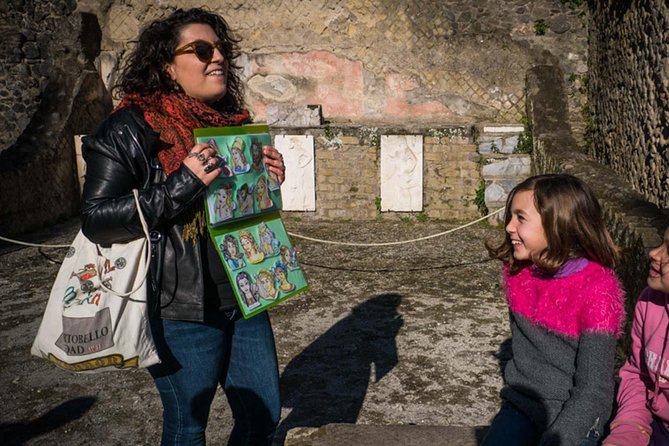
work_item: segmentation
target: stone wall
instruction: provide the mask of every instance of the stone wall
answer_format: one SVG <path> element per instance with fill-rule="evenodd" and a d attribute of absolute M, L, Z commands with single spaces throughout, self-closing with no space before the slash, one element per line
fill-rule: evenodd
<path fill-rule="evenodd" d="M 424 140 L 425 160 L 424 193 L 425 213 L 432 218 L 449 219 L 470 219 L 480 216 L 476 201 L 477 191 L 480 187 L 481 177 L 480 157 L 477 151 L 477 147 L 472 140 L 463 129 L 444 129 L 428 133 Z"/>
<path fill-rule="evenodd" d="M 93 63 L 99 52 L 99 37 L 101 33 L 95 15 L 74 13 L 76 3 L 72 0 L 40 1 L 11 0 L 0 4 L 0 137 L 0 234 L 9 235 L 41 228 L 61 219 L 72 216 L 79 207 L 79 190 L 74 159 L 74 135 L 92 131 L 110 109 L 111 101 Z"/>
<path fill-rule="evenodd" d="M 332 217 L 343 207 L 353 214 L 346 218 L 370 218 L 378 215 L 378 146 L 357 138 L 354 128 L 361 125 L 382 129 L 392 126 L 394 134 L 412 134 L 412 127 L 444 129 L 453 124 L 466 128 L 485 122 L 519 123 L 525 108 L 525 70 L 540 63 L 559 66 L 576 110 L 582 99 L 576 80 L 587 71 L 586 22 L 579 11 L 570 9 L 560 0 L 474 0 L 437 2 L 374 0 L 346 0 L 302 2 L 297 0 L 233 0 L 209 5 L 226 17 L 241 38 L 243 75 L 247 88 L 247 100 L 257 122 L 267 119 L 267 110 L 278 105 L 321 105 L 327 126 L 312 131 L 323 134 L 341 127 L 342 145 L 336 149 L 317 149 L 322 162 L 318 184 L 321 208 L 313 215 Z M 190 0 L 9 0 L 0 4 L 0 181 L 0 233 L 9 235 L 43 226 L 76 213 L 79 204 L 72 135 L 91 132 L 112 106 L 105 86 L 113 85 L 120 63 L 143 23 L 170 13 L 178 7 L 187 8 L 203 4 Z M 475 194 L 481 180 L 478 157 L 472 140 L 457 141 L 449 136 L 424 133 L 423 145 L 425 158 L 423 202 L 425 215 L 436 218 L 467 218 L 476 214 Z M 363 178 L 352 171 L 344 182 L 335 166 L 343 163 L 370 173 Z M 327 156 L 337 156 L 328 164 Z M 352 200 L 341 201 L 342 194 Z"/>
<path fill-rule="evenodd" d="M 297 0 L 229 0 L 209 4 L 210 8 L 222 14 L 241 37 L 243 76 L 248 86 L 248 101 L 258 121 L 265 120 L 267 107 L 275 103 L 320 104 L 326 120 L 339 123 L 378 123 L 383 125 L 421 122 L 425 123 L 518 122 L 525 109 L 524 72 L 535 64 L 556 64 L 566 73 L 565 80 L 578 92 L 573 80 L 587 71 L 586 20 L 559 0 L 493 0 L 482 2 L 477 0 L 428 2 L 416 0 L 343 0 L 306 2 Z M 198 6 L 203 3 L 186 0 L 146 1 L 142 0 L 79 0 L 80 9 L 96 13 L 104 31 L 99 66 L 107 85 L 114 82 L 118 65 L 143 23 L 170 13 L 176 8 Z M 574 104 L 580 106 L 576 93 Z"/>
<path fill-rule="evenodd" d="M 272 127 L 273 135 L 312 135 L 314 140 L 316 212 L 291 212 L 303 218 L 348 219 L 401 218 L 411 217 L 456 220 L 469 219 L 479 215 L 475 200 L 481 177 L 477 146 L 473 143 L 471 129 L 463 127 L 371 127 L 351 125 L 331 125 L 323 127 L 303 128 Z M 381 212 L 380 169 L 380 143 L 382 135 L 420 135 L 423 140 L 422 149 L 424 164 L 418 167 L 423 170 L 423 205 L 421 211 L 412 213 Z"/>
<path fill-rule="evenodd" d="M 593 188 L 606 214 L 607 224 L 616 241 L 624 250 L 624 262 L 616 269 L 627 292 L 627 315 L 632 316 L 637 297 L 645 285 L 648 272 L 648 250 L 659 245 L 662 239 L 661 235 L 669 222 L 669 214 L 648 201 L 640 194 L 633 190 L 629 182 L 611 168 L 600 163 L 584 152 L 574 138 L 566 118 L 568 107 L 561 80 L 564 75 L 556 67 L 538 66 L 528 72 L 528 114 L 533 123 L 534 165 L 536 173 L 568 173 L 583 179 Z"/>
<path fill-rule="evenodd" d="M 669 6 L 665 0 L 638 1 L 598 0 L 590 3 L 591 16 L 590 61 L 590 91 L 589 96 L 592 113 L 592 152 L 597 159 L 610 166 L 630 183 L 650 201 L 664 208 L 669 207 L 669 155 L 667 148 L 669 141 L 669 21 Z"/>
<path fill-rule="evenodd" d="M 481 174 L 484 186 L 483 204 L 490 215 L 487 221 L 491 224 L 501 224 L 504 220 L 504 212 L 493 213 L 497 210 L 505 207 L 508 195 L 514 187 L 530 175 L 532 170 L 532 162 L 530 154 L 531 137 L 528 133 L 528 129 L 521 125 L 492 125 L 482 127 L 479 132 L 478 143 L 478 151 L 481 156 Z"/>
<path fill-rule="evenodd" d="M 47 59 L 49 44 L 58 25 L 56 21 L 68 16 L 76 6 L 76 1 L 45 2 L 7 1 L 0 3 L 0 78 L 0 152 L 9 147 L 19 137 L 38 108 L 40 95 L 46 87 L 52 62 Z M 41 26 L 37 26 L 37 21 L 42 21 Z"/>

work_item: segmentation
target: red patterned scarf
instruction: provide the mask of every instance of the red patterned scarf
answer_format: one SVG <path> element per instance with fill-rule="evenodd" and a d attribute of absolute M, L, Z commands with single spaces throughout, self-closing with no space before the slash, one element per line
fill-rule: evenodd
<path fill-rule="evenodd" d="M 219 112 L 200 101 L 185 94 L 173 92 L 168 94 L 160 93 L 150 96 L 143 96 L 132 94 L 125 96 L 117 108 L 134 105 L 142 110 L 146 121 L 154 130 L 160 133 L 160 139 L 161 143 L 157 155 L 158 159 L 167 175 L 178 169 L 194 143 L 193 131 L 195 128 L 233 126 L 242 124 L 249 120 L 249 111 L 243 110 L 237 114 L 226 115 Z"/>
<path fill-rule="evenodd" d="M 194 144 L 193 129 L 198 128 L 230 126 L 240 125 L 249 120 L 249 111 L 243 110 L 237 114 L 226 115 L 208 106 L 202 102 L 183 93 L 174 92 L 168 94 L 160 93 L 150 96 L 143 96 L 132 94 L 125 96 L 117 108 L 134 105 L 140 108 L 143 112 L 145 121 L 156 131 L 160 133 L 160 142 L 157 154 L 158 159 L 166 174 L 169 175 L 178 169 Z M 197 203 L 179 217 L 183 226 L 182 233 L 184 240 L 190 240 L 196 243 L 201 236 L 205 234 L 207 226 L 203 203 Z"/>

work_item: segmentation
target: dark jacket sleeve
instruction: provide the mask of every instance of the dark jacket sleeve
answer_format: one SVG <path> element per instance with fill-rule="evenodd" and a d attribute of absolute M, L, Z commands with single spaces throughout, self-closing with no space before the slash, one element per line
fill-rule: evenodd
<path fill-rule="evenodd" d="M 141 237 L 143 233 L 131 190 L 138 189 L 140 205 L 150 230 L 160 227 L 186 209 L 206 190 L 205 186 L 189 169 L 182 165 L 179 169 L 161 181 L 154 181 L 151 162 L 159 136 L 147 125 L 138 109 L 128 107 L 115 112 L 104 121 L 94 135 L 83 138 L 82 152 L 86 163 L 86 172 L 81 206 L 82 231 L 91 241 L 101 244 L 124 242 Z"/>

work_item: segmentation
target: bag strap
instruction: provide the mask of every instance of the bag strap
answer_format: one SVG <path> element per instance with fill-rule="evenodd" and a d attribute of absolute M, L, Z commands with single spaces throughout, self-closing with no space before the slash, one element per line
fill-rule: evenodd
<path fill-rule="evenodd" d="M 137 211 L 142 227 L 144 233 L 144 237 L 146 241 L 143 254 L 144 256 L 144 269 L 141 273 L 141 279 L 135 288 L 130 291 L 124 293 L 115 291 L 108 287 L 101 281 L 100 286 L 107 292 L 120 297 L 128 297 L 138 291 L 145 283 L 150 265 L 151 245 L 151 237 L 150 237 L 148 225 L 142 212 L 139 200 L 139 196 L 137 188 L 132 190 Z M 98 248 L 98 253 L 100 252 Z"/>

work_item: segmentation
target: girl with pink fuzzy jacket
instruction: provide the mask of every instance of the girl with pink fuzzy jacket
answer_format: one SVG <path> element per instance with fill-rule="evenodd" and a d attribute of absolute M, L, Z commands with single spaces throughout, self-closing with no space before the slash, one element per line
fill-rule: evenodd
<path fill-rule="evenodd" d="M 488 247 L 491 256 L 503 261 L 503 280 L 510 312 L 512 356 L 505 365 L 504 374 L 505 383 L 501 393 L 503 403 L 483 441 L 483 446 L 544 445 L 578 446 L 598 444 L 604 425 L 610 417 L 614 391 L 613 374 L 615 347 L 624 317 L 623 291 L 612 269 L 619 259 L 619 251 L 605 228 L 600 206 L 592 191 L 584 182 L 570 175 L 542 175 L 529 178 L 514 188 L 507 199 L 505 219 L 506 238 L 498 247 Z"/>
<path fill-rule="evenodd" d="M 641 446 L 645 445 L 662 446 L 669 446 L 669 350 L 666 346 L 669 342 L 669 228 L 665 231 L 663 243 L 650 252 L 650 269 L 647 281 L 648 286 L 642 293 L 636 305 L 635 313 L 632 329 L 632 352 L 620 372 L 621 381 L 617 397 L 618 411 L 611 425 L 611 432 L 604 442 L 606 446 Z"/>

